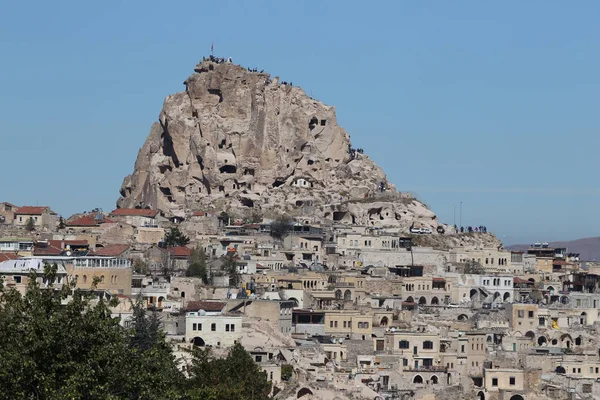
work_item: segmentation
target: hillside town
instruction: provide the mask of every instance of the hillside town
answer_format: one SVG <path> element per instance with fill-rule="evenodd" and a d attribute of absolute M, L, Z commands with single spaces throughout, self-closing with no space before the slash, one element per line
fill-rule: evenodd
<path fill-rule="evenodd" d="M 24 294 L 33 276 L 42 282 L 45 264 L 57 264 L 58 285 L 70 283 L 82 291 L 91 291 L 101 299 L 119 299 L 111 311 L 125 328 L 131 323 L 133 301 L 140 298 L 149 311 L 158 315 L 181 369 L 185 371 L 189 348 L 211 348 L 218 356 L 239 342 L 267 375 L 276 399 L 468 399 L 487 400 L 600 399 L 600 346 L 597 331 L 600 320 L 600 263 L 579 259 L 579 255 L 538 241 L 525 251 L 508 251 L 485 226 L 469 227 L 418 225 L 403 227 L 363 223 L 350 218 L 317 221 L 309 214 L 245 215 L 208 208 L 191 210 L 175 216 L 149 206 L 120 208 L 107 212 L 97 209 L 63 218 L 49 206 L 17 205 L 5 202 L 0 203 L 0 275 L 5 286 Z"/>

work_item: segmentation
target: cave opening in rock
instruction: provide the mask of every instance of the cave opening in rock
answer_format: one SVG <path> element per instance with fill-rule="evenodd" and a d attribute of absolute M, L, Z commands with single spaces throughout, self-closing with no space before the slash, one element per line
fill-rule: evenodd
<path fill-rule="evenodd" d="M 233 174 L 235 174 L 237 170 L 237 169 L 235 166 L 231 165 L 225 165 L 221 167 L 220 167 L 219 171 L 222 173 Z"/>
<path fill-rule="evenodd" d="M 278 187 L 282 186 L 285 182 L 285 180 L 280 179 L 276 179 L 274 183 L 273 182 L 273 187 Z"/>
<path fill-rule="evenodd" d="M 309 122 L 309 129 L 312 130 L 319 124 L 319 120 L 315 117 L 313 117 Z"/>
<path fill-rule="evenodd" d="M 253 208 L 254 206 L 254 202 L 251 200 L 246 198 L 242 198 L 241 201 L 242 205 L 248 207 Z"/>
<path fill-rule="evenodd" d="M 211 94 L 220 96 L 219 97 L 219 102 L 220 104 L 223 100 L 223 98 L 222 93 L 220 89 L 208 89 L 208 92 Z"/>

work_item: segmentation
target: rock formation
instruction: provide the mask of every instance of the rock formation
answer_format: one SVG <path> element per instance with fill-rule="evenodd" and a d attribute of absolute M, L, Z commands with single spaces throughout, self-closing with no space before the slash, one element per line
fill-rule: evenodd
<path fill-rule="evenodd" d="M 159 117 L 138 155 L 133 174 L 125 177 L 117 207 L 147 207 L 160 210 L 165 216 L 188 216 L 195 210 L 228 211 L 236 216 L 259 214 L 270 217 L 280 214 L 311 217 L 311 222 L 335 221 L 341 223 L 392 227 L 405 231 L 412 225 L 428 227 L 435 231 L 438 226 L 437 218 L 427 207 L 406 193 L 399 193 L 380 168 L 360 150 L 352 148 L 349 135 L 336 121 L 335 109 L 309 97 L 302 89 L 288 84 L 261 72 L 254 72 L 233 63 L 204 60 L 196 66 L 195 73 L 184 82 L 187 90 L 167 97 Z"/>

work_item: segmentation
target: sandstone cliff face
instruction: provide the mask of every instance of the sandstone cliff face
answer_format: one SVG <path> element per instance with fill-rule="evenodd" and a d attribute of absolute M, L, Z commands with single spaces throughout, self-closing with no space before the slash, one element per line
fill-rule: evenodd
<path fill-rule="evenodd" d="M 168 96 L 159 117 L 138 155 L 133 174 L 124 179 L 117 207 L 147 207 L 160 210 L 165 216 L 189 216 L 193 211 L 212 209 L 216 211 L 227 210 L 239 215 L 258 213 L 268 216 L 285 213 L 297 216 L 307 216 L 318 222 L 332 221 L 365 225 L 394 227 L 404 231 L 414 223 L 435 229 L 438 225 L 437 217 L 422 204 L 409 195 L 398 193 L 394 185 L 388 182 L 385 174 L 368 156 L 352 151 L 348 133 L 337 124 L 334 107 L 327 106 L 309 97 L 301 88 L 283 84 L 264 73 L 251 72 L 235 64 L 204 61 L 195 67 L 195 73 L 185 81 L 186 91 Z"/>

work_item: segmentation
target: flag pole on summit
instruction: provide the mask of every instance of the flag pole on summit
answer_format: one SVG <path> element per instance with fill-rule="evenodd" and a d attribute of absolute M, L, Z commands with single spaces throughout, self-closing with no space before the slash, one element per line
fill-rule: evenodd
<path fill-rule="evenodd" d="M 211 43 L 211 57 L 213 55 L 214 49 L 214 43 Z"/>

